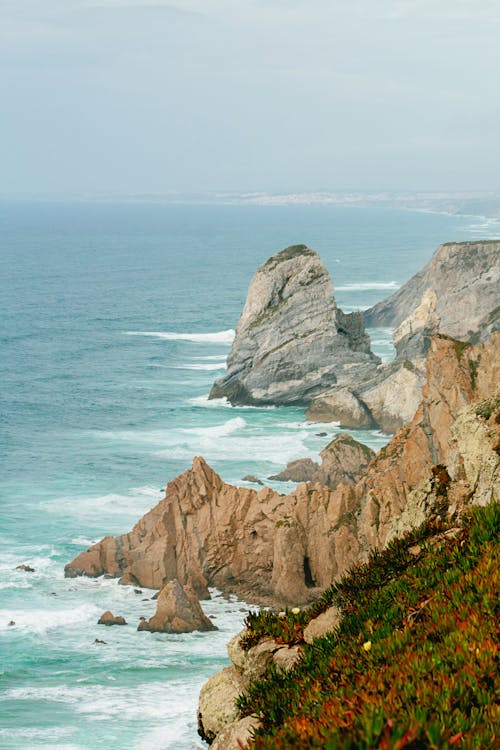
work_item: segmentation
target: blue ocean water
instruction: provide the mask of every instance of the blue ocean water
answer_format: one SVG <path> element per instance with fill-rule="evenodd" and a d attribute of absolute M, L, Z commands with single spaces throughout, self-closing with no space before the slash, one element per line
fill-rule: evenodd
<path fill-rule="evenodd" d="M 250 280 L 259 263 L 284 246 L 303 242 L 319 251 L 333 278 L 338 304 L 346 311 L 365 308 L 393 291 L 427 261 L 440 242 L 498 235 L 499 224 L 472 218 L 385 209 L 359 209 L 325 206 L 286 207 L 125 204 L 4 203 L 0 205 L 1 306 L 0 335 L 0 747 L 10 749 L 86 750 L 108 747 L 153 750 L 191 750 L 205 746 L 196 736 L 196 704 L 200 685 L 226 662 L 225 643 L 241 626 L 247 605 L 215 595 L 204 607 L 221 629 L 216 633 L 171 636 L 136 632 L 139 616 L 149 617 L 156 607 L 147 589 L 139 594 L 108 579 L 63 579 L 63 565 L 101 536 L 123 532 L 160 499 L 167 481 L 190 466 L 193 456 L 201 453 L 225 480 L 237 483 L 249 472 L 265 479 L 293 458 L 316 455 L 337 432 L 336 426 L 307 424 L 301 408 L 231 408 L 224 401 L 208 402 L 207 395 L 214 378 L 221 374 Z M 373 349 L 387 360 L 392 356 L 389 329 L 371 330 Z M 95 623 L 106 608 L 126 617 L 129 627 L 105 629 Z M 381 432 L 367 431 L 356 436 L 376 448 L 388 440 Z M 23 562 L 35 568 L 34 574 L 15 570 Z M 293 485 L 273 483 L 283 492 Z"/>

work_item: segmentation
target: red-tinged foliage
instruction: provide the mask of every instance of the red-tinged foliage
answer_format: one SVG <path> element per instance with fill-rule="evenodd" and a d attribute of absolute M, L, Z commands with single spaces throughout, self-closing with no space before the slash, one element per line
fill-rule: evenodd
<path fill-rule="evenodd" d="M 366 566 L 359 566 L 323 596 L 323 607 L 334 601 L 343 607 L 343 619 L 337 631 L 304 647 L 303 660 L 296 669 L 286 675 L 271 671 L 267 678 L 253 684 L 238 704 L 244 713 L 260 715 L 263 727 L 257 731 L 252 747 L 262 750 L 321 748 L 325 750 L 445 750 L 453 747 L 482 750 L 496 747 L 496 731 L 500 722 L 499 648 L 500 598 L 500 511 L 495 502 L 487 508 L 474 510 L 460 535 L 441 544 L 425 546 L 426 531 L 421 536 L 425 549 L 417 561 L 397 542 L 388 553 L 374 555 Z M 263 630 L 274 629 L 297 640 L 312 611 L 278 618 L 270 613 L 254 616 L 255 630 L 249 634 L 249 641 Z M 406 544 L 415 543 L 413 534 Z M 293 628 L 294 617 L 299 627 Z"/>

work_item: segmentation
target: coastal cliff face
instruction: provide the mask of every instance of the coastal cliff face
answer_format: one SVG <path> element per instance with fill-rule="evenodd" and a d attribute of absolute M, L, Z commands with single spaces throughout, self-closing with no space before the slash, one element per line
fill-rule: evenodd
<path fill-rule="evenodd" d="M 309 420 L 338 421 L 345 429 L 377 425 L 387 432 L 394 432 L 411 420 L 418 406 L 426 376 L 425 364 L 431 336 L 438 332 L 469 342 L 486 341 L 491 333 L 499 330 L 500 308 L 498 304 L 498 291 L 500 279 L 500 241 L 482 241 L 478 242 L 448 243 L 439 247 L 428 264 L 396 292 L 364 313 L 367 326 L 394 326 L 393 339 L 396 350 L 395 360 L 360 378 L 347 388 L 332 387 L 314 399 L 307 413 Z"/>
<path fill-rule="evenodd" d="M 439 332 L 467 341 L 479 334 L 484 341 L 496 329 L 495 320 L 498 324 L 498 291 L 500 280 L 500 240 L 442 244 L 437 250 L 427 265 L 391 296 L 364 312 L 365 321 L 368 326 L 400 326 L 421 304 L 424 296 L 429 289 L 434 292 L 436 300 L 434 313 L 439 320 Z"/>
<path fill-rule="evenodd" d="M 226 592 L 235 592 L 249 601 L 302 604 L 310 600 L 355 563 L 365 559 L 371 547 L 383 547 L 390 538 L 421 522 L 431 508 L 445 499 L 456 514 L 470 503 L 485 504 L 500 493 L 499 421 L 500 335 L 493 336 L 487 345 L 468 345 L 440 335 L 432 337 L 423 400 L 411 424 L 400 430 L 372 461 L 361 479 L 353 486 L 340 484 L 334 491 L 317 483 L 301 484 L 286 497 L 266 488 L 258 492 L 225 484 L 201 457 L 194 460 L 193 467 L 169 483 L 165 498 L 136 524 L 130 533 L 117 537 L 106 537 L 66 566 L 66 576 L 112 574 L 127 583 L 159 588 L 175 577 L 182 585 L 190 584 L 200 597 L 207 595 L 207 585 L 214 585 Z"/>
<path fill-rule="evenodd" d="M 236 335 L 227 363 L 227 374 L 215 382 L 209 398 L 225 397 L 233 404 L 307 404 L 315 395 L 334 384 L 352 380 L 353 368 L 358 376 L 373 371 L 379 360 L 370 353 L 369 343 L 360 313 L 346 315 L 336 307 L 332 281 L 318 254 L 304 245 L 297 245 L 285 249 L 269 258 L 257 271 L 250 285 L 244 308 L 236 330 Z"/>

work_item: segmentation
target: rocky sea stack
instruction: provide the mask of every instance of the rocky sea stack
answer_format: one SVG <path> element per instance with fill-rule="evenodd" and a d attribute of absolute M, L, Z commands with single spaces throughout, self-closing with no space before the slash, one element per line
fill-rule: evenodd
<path fill-rule="evenodd" d="M 308 404 L 315 396 L 333 385 L 352 380 L 355 371 L 357 379 L 374 371 L 379 360 L 370 352 L 369 339 L 365 334 L 362 313 L 344 314 L 335 304 L 333 283 L 318 254 L 303 244 L 286 248 L 269 258 L 257 271 L 251 282 L 243 311 L 236 329 L 236 335 L 227 363 L 227 374 L 215 382 L 209 398 L 226 397 L 233 405 Z"/>

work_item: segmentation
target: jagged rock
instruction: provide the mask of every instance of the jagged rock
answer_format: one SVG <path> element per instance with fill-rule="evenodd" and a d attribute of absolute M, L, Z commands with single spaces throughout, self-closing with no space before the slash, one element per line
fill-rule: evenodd
<path fill-rule="evenodd" d="M 235 706 L 236 698 L 243 692 L 244 684 L 242 676 L 234 666 L 230 666 L 217 673 L 207 681 L 201 689 L 198 707 L 198 734 L 209 743 L 227 726 L 240 719 L 239 713 Z"/>
<path fill-rule="evenodd" d="M 252 737 L 254 730 L 260 726 L 260 722 L 258 718 L 254 716 L 247 716 L 227 726 L 219 733 L 211 746 L 211 750 L 241 750 L 245 748 Z"/>
<path fill-rule="evenodd" d="M 100 617 L 97 624 L 109 626 L 116 625 L 127 625 L 125 618 L 122 616 L 114 616 L 111 611 L 106 611 Z"/>
<path fill-rule="evenodd" d="M 352 380 L 354 368 L 357 377 L 372 370 L 379 361 L 371 352 L 360 313 L 345 314 L 336 307 L 331 279 L 318 254 L 304 245 L 297 245 L 285 249 L 269 258 L 257 271 L 250 285 L 246 301 L 227 363 L 227 373 L 212 386 L 210 398 L 226 397 L 232 404 L 307 404 L 313 397 L 333 384 Z"/>
<path fill-rule="evenodd" d="M 427 265 L 391 296 L 364 312 L 365 323 L 370 326 L 399 326 L 420 306 L 426 293 L 431 290 L 435 293 L 436 302 L 431 314 L 439 319 L 439 332 L 460 339 L 479 338 L 486 339 L 495 328 L 486 324 L 495 308 L 498 316 L 498 288 L 500 280 L 500 240 L 486 241 L 478 241 L 443 244 L 438 248 Z M 497 319 L 494 315 L 491 324 Z"/>
<path fill-rule="evenodd" d="M 283 481 L 306 482 L 316 482 L 333 489 L 339 484 L 355 484 L 365 470 L 375 454 L 369 447 L 355 440 L 348 434 L 340 433 L 319 453 L 323 463 L 319 464 L 308 458 L 290 462 L 283 472 L 268 478 Z"/>
<path fill-rule="evenodd" d="M 158 596 L 156 614 L 148 620 L 142 618 L 137 629 L 141 631 L 173 633 L 186 633 L 194 631 L 212 631 L 218 629 L 204 613 L 192 588 L 188 585 L 183 588 L 177 580 L 172 580 L 163 587 Z"/>
<path fill-rule="evenodd" d="M 16 566 L 16 570 L 20 570 L 26 572 L 35 572 L 35 569 L 29 565 L 27 564 L 19 564 L 21 565 Z"/>
<path fill-rule="evenodd" d="M 319 638 L 324 637 L 327 633 L 336 629 L 340 623 L 341 617 L 341 612 L 339 608 L 335 606 L 332 606 L 310 621 L 304 630 L 304 642 L 311 644 L 315 638 Z"/>
<path fill-rule="evenodd" d="M 498 425 L 491 402 L 500 378 L 500 335 L 495 335 L 487 345 L 470 346 L 440 335 L 432 337 L 427 364 L 427 379 L 422 402 L 410 424 L 400 430 L 377 455 L 354 486 L 339 484 L 335 490 L 316 484 L 300 484 L 286 497 L 266 487 L 259 491 L 227 485 L 200 457 L 194 460 L 193 467 L 169 483 L 165 498 L 139 521 L 131 532 L 116 538 L 108 537 L 81 554 L 66 567 L 66 575 L 101 575 L 107 571 L 143 587 L 161 588 L 167 580 L 196 581 L 202 591 L 209 585 L 247 597 L 247 601 L 299 605 L 310 600 L 354 564 L 366 558 L 370 547 L 382 548 L 403 524 L 414 526 L 438 499 L 433 466 L 446 465 L 451 480 L 446 490 L 458 511 L 470 503 L 484 502 L 498 492 Z M 488 421 L 480 414 L 489 414 Z"/>

